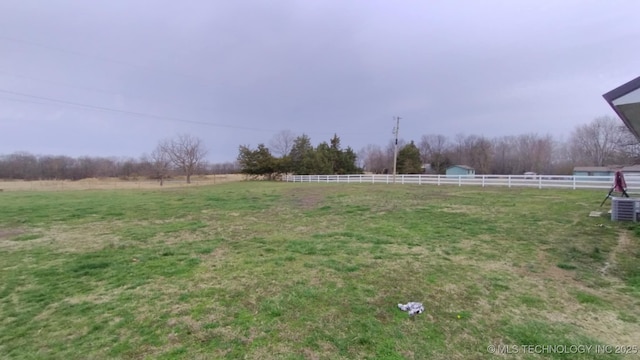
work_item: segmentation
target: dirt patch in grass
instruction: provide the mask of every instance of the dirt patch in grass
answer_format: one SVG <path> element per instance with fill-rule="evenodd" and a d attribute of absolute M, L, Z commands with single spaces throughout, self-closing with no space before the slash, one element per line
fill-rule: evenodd
<path fill-rule="evenodd" d="M 615 248 L 611 251 L 604 265 L 600 270 L 600 272 L 603 276 L 607 276 L 609 271 L 611 267 L 615 268 L 617 260 L 616 259 L 617 255 L 628 251 L 631 245 L 631 239 L 629 233 L 625 231 L 621 231 L 619 235 L 617 244 Z"/>
<path fill-rule="evenodd" d="M 0 241 L 0 248 L 11 251 L 23 250 L 27 249 L 43 247 L 51 247 L 55 252 L 72 253 L 77 253 L 102 249 L 107 244 L 115 239 L 112 235 L 100 232 L 104 227 L 94 225 L 90 227 L 71 228 L 67 226 L 55 226 L 45 231 L 40 231 L 43 236 L 27 241 Z"/>
<path fill-rule="evenodd" d="M 543 279 L 555 281 L 562 283 L 570 283 L 574 285 L 580 284 L 574 279 L 573 273 L 567 270 L 563 269 L 559 267 L 555 264 L 549 263 L 547 260 L 546 254 L 543 250 L 539 250 L 537 256 L 537 264 L 541 266 L 543 270 L 535 275 Z"/>
<path fill-rule="evenodd" d="M 26 231 L 19 229 L 0 229 L 0 239 L 10 238 L 15 236 L 23 234 Z"/>
<path fill-rule="evenodd" d="M 109 293 L 93 294 L 85 294 L 73 296 L 64 300 L 70 304 L 80 304 L 84 303 L 101 304 L 106 303 L 110 301 L 122 291 L 117 289 Z"/>
<path fill-rule="evenodd" d="M 238 174 L 225 174 L 221 175 L 211 175 L 193 176 L 191 185 L 186 183 L 184 176 L 179 176 L 166 180 L 161 188 L 157 180 L 143 178 L 127 180 L 123 180 L 118 178 L 89 178 L 76 181 L 62 180 L 42 180 L 38 181 L 8 180 L 0 180 L 0 189 L 7 191 L 58 191 L 81 190 L 102 190 L 125 189 L 165 189 L 189 187 L 207 185 L 214 185 L 245 180 L 245 176 Z"/>
<path fill-rule="evenodd" d="M 483 211 L 481 207 L 473 205 L 448 205 L 448 206 L 442 209 L 442 211 L 450 213 L 472 214 L 475 214 L 480 213 Z"/>
<path fill-rule="evenodd" d="M 291 202 L 297 207 L 304 210 L 310 210 L 315 208 L 325 199 L 326 195 L 326 189 L 321 188 L 315 187 L 301 188 L 296 188 L 286 191 L 286 196 L 290 198 Z"/>

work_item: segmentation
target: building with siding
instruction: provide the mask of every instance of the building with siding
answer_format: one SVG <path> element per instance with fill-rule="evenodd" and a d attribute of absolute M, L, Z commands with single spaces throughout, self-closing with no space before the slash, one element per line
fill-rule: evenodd
<path fill-rule="evenodd" d="M 454 165 L 446 169 L 446 176 L 450 177 L 467 176 L 474 176 L 475 174 L 475 169 L 471 167 L 464 165 Z"/>
<path fill-rule="evenodd" d="M 573 175 L 576 176 L 586 177 L 587 176 L 604 176 L 613 177 L 616 171 L 621 171 L 625 176 L 640 177 L 640 165 L 633 165 L 629 166 L 614 166 L 592 167 L 575 167 L 573 171 Z M 604 178 L 599 180 L 605 180 Z"/>
<path fill-rule="evenodd" d="M 596 167 L 594 166 L 588 167 L 575 167 L 573 171 L 573 176 L 614 176 L 615 170 L 609 167 Z"/>

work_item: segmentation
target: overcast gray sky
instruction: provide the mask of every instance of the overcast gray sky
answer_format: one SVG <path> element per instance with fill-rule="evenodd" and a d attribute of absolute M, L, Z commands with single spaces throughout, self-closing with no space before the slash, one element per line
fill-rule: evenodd
<path fill-rule="evenodd" d="M 24 150 L 35 154 L 139 157 L 152 151 L 159 140 L 184 132 L 204 139 L 212 162 L 234 161 L 240 145 L 267 143 L 280 130 L 309 134 L 314 145 L 338 133 L 344 145 L 358 150 L 368 144 L 386 145 L 392 138 L 393 116 L 401 116 L 400 138 L 418 141 L 422 134 L 474 134 L 492 137 L 533 132 L 566 138 L 574 127 L 603 115 L 615 116 L 601 95 L 640 75 L 640 23 L 634 16 L 640 12 L 640 2 L 633 0 L 507 0 L 393 1 L 303 0 L 294 1 L 56 0 L 1 0 L 0 5 L 0 155 Z"/>

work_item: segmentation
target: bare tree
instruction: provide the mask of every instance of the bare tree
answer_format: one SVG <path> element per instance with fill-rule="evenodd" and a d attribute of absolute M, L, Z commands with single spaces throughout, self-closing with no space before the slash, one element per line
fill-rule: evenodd
<path fill-rule="evenodd" d="M 468 156 L 469 150 L 467 146 L 469 142 L 468 138 L 465 134 L 459 133 L 455 135 L 452 145 L 450 149 L 450 157 L 453 163 L 459 165 L 470 165 L 470 160 Z"/>
<path fill-rule="evenodd" d="M 71 168 L 73 167 L 74 161 L 72 158 L 64 156 L 44 156 L 39 158 L 40 167 L 43 175 L 43 179 L 53 179 L 58 180 L 67 178 Z M 0 174 L 0 179 L 2 176 Z"/>
<path fill-rule="evenodd" d="M 448 141 L 446 136 L 438 134 L 436 135 L 422 135 L 421 139 L 418 145 L 422 159 L 423 164 L 430 164 L 432 171 L 439 173 L 444 172 L 444 169 L 450 164 L 447 156 L 448 146 Z"/>
<path fill-rule="evenodd" d="M 433 155 L 437 153 L 444 153 L 446 150 L 448 142 L 446 136 L 438 134 L 436 135 L 430 134 L 428 135 L 422 135 L 421 139 L 418 145 L 422 158 L 423 163 L 429 163 Z"/>
<path fill-rule="evenodd" d="M 152 172 L 154 177 L 159 180 L 161 186 L 163 186 L 164 179 L 167 177 L 170 169 L 171 161 L 169 154 L 165 151 L 161 145 L 158 145 L 153 151 L 150 155 L 149 160 Z"/>
<path fill-rule="evenodd" d="M 465 147 L 467 153 L 467 157 L 470 161 L 470 165 L 475 168 L 477 173 L 482 174 L 486 174 L 490 173 L 490 168 L 493 155 L 493 150 L 492 143 L 484 137 L 470 136 L 467 140 Z"/>
<path fill-rule="evenodd" d="M 529 171 L 540 173 L 546 172 L 550 170 L 553 157 L 554 144 L 553 139 L 550 135 L 542 136 L 535 134 L 524 134 L 517 137 L 516 143 L 517 149 L 516 153 L 518 161 L 517 162 L 516 173 L 521 173 Z"/>
<path fill-rule="evenodd" d="M 618 126 L 619 136 L 619 141 L 617 145 L 619 151 L 623 162 L 628 163 L 637 163 L 640 158 L 640 143 L 636 137 L 629 130 L 623 123 Z"/>
<path fill-rule="evenodd" d="M 370 172 L 379 174 L 384 172 L 384 171 L 388 166 L 388 162 L 387 156 L 380 146 L 378 145 L 369 144 L 359 151 L 358 158 L 362 162 L 358 165 L 363 168 L 365 172 Z"/>
<path fill-rule="evenodd" d="M 288 130 L 283 130 L 274 135 L 272 139 L 269 144 L 270 150 L 275 156 L 279 157 L 283 157 L 289 155 L 296 137 L 294 133 Z"/>
<path fill-rule="evenodd" d="M 534 150 L 534 160 L 533 171 L 539 173 L 549 173 L 553 168 L 553 162 L 554 154 L 555 142 L 553 138 L 550 134 L 540 137 L 536 140 L 536 144 Z"/>
<path fill-rule="evenodd" d="M 210 173 L 217 174 L 232 174 L 239 173 L 241 169 L 237 161 L 233 162 L 215 163 L 209 165 L 208 170 Z"/>
<path fill-rule="evenodd" d="M 207 153 L 201 139 L 185 134 L 181 134 L 175 138 L 162 141 L 159 145 L 160 150 L 166 154 L 171 162 L 186 175 L 186 182 L 191 184 L 191 177 L 204 159 Z"/>
<path fill-rule="evenodd" d="M 610 117 L 605 116 L 596 118 L 589 124 L 578 126 L 572 133 L 570 139 L 570 147 L 572 156 L 577 164 L 591 166 L 600 166 L 611 165 L 619 160 L 619 150 L 618 145 L 622 143 L 621 134 L 618 121 Z"/>
<path fill-rule="evenodd" d="M 575 164 L 572 158 L 570 149 L 570 145 L 565 139 L 559 139 L 554 141 L 552 156 L 552 169 L 549 173 L 558 174 L 572 174 Z"/>
<path fill-rule="evenodd" d="M 519 170 L 517 166 L 518 157 L 517 152 L 517 138 L 514 136 L 503 136 L 505 137 L 494 138 L 493 143 L 494 155 L 493 159 L 492 172 L 498 174 L 518 174 Z"/>

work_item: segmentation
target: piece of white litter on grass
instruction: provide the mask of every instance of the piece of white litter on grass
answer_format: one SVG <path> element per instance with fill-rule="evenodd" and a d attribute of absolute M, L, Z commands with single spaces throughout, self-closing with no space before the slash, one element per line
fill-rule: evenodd
<path fill-rule="evenodd" d="M 600 217 L 602 214 L 602 212 L 600 211 L 591 211 L 589 215 L 589 217 Z"/>
<path fill-rule="evenodd" d="M 412 316 L 424 312 L 424 307 L 422 303 L 416 302 L 410 302 L 406 304 L 398 304 L 398 308 L 404 311 L 408 312 L 409 316 Z"/>

